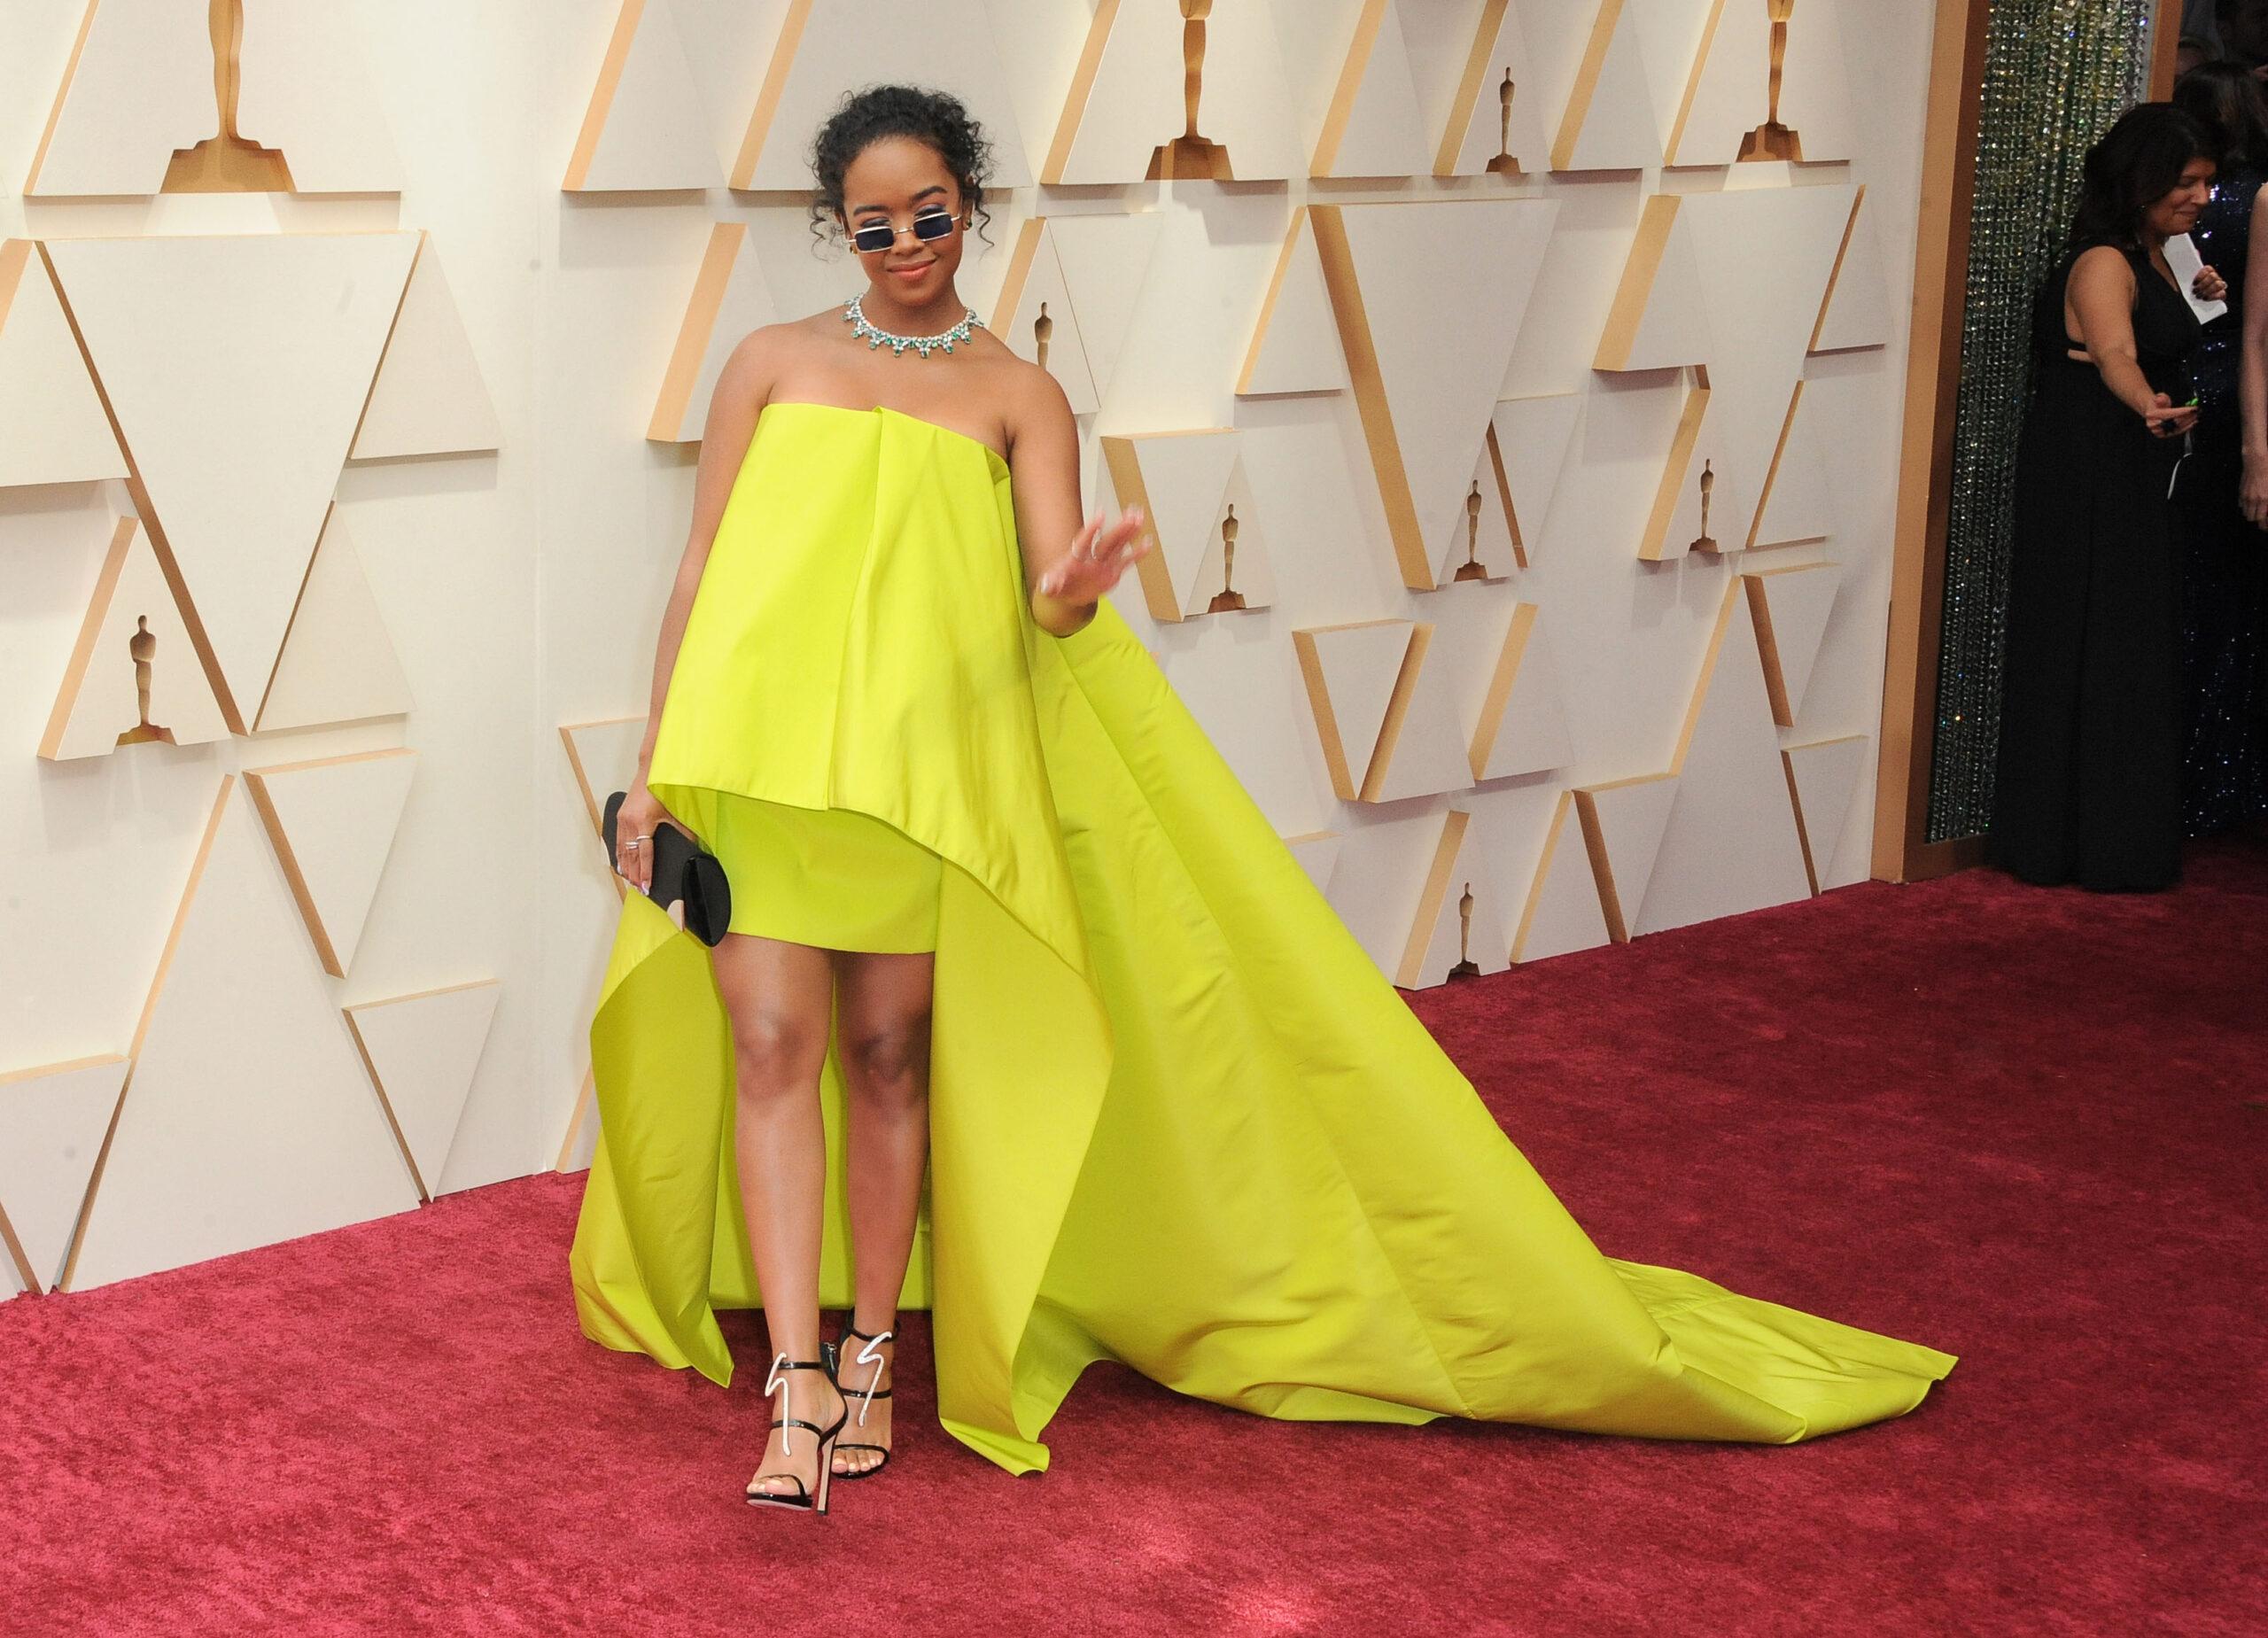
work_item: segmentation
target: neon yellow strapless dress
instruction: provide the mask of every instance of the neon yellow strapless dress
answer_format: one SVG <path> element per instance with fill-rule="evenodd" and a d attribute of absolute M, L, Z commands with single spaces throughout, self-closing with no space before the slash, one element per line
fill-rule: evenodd
<path fill-rule="evenodd" d="M 1731 1293 L 1690 1274 L 1603 1258 L 1337 919 L 1113 609 L 1060 641 L 1029 620 L 1006 463 L 978 441 L 896 412 L 775 403 L 763 412 L 720 524 L 675 667 L 649 769 L 652 788 L 673 810 L 710 792 L 876 819 L 937 856 L 929 1193 L 906 1300 L 933 1308 L 939 1416 L 954 1436 L 1013 1471 L 1045 1466 L 1041 1431 L 1087 1363 L 1114 1358 L 1178 1391 L 1270 1417 L 1416 1423 L 1447 1415 L 1643 1436 L 1790 1442 L 1907 1412 L 1955 1362 L 1946 1354 Z M 635 894 L 627 898 L 590 1035 L 602 1128 L 571 1259 L 579 1318 L 591 1339 L 726 1383 L 733 1367 L 714 1310 L 757 1303 L 734 1168 L 730 1036 L 704 948 Z M 832 1156 L 821 1296 L 833 1306 L 849 1296 L 838 1151 Z M 839 1130 L 841 1076 L 830 1056 L 821 1093 Z"/>

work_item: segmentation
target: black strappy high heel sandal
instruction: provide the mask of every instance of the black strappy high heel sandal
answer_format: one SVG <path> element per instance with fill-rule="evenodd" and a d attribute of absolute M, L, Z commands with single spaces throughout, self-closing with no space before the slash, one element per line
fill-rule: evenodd
<path fill-rule="evenodd" d="M 870 1336 L 852 1325 L 846 1328 L 845 1338 L 856 1338 L 863 1344 L 850 1362 L 854 1364 L 872 1367 L 864 1391 L 845 1395 L 846 1417 L 850 1401 L 854 1396 L 859 1403 L 856 1423 L 862 1427 L 874 1400 L 892 1398 L 892 1389 L 877 1389 L 881 1375 L 892 1362 L 885 1362 L 875 1350 L 881 1343 L 893 1339 L 895 1331 L 889 1330 Z M 866 1450 L 877 1452 L 882 1458 L 868 1469 L 847 1471 L 838 1476 L 847 1480 L 875 1476 L 886 1467 L 890 1456 L 889 1448 L 869 1443 L 837 1443 L 837 1451 Z M 843 1340 L 822 1345 L 822 1351 L 835 1373 L 838 1392 L 842 1392 L 841 1382 Z"/>
<path fill-rule="evenodd" d="M 832 1457 L 838 1435 L 847 1423 L 849 1413 L 847 1400 L 832 1425 L 826 1427 L 792 1415 L 792 1397 L 788 1394 L 786 1372 L 819 1371 L 834 1383 L 831 1361 L 792 1362 L 783 1352 L 775 1356 L 765 1386 L 765 1396 L 780 1395 L 780 1414 L 773 1425 L 782 1430 L 782 1455 L 792 1455 L 792 1434 L 784 1431 L 801 1427 L 818 1437 L 818 1463 L 815 1485 L 808 1485 L 794 1472 L 760 1474 L 743 1493 L 750 1505 L 780 1507 L 824 1515 L 827 1512 Z M 757 1489 L 754 1485 L 776 1478 L 785 1478 L 798 1485 L 798 1494 L 773 1493 Z"/>

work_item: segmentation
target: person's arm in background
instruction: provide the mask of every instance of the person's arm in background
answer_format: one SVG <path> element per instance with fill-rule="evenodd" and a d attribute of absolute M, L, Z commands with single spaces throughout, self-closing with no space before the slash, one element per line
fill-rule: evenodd
<path fill-rule="evenodd" d="M 2239 402 L 2243 468 L 2239 501 L 2244 516 L 2256 526 L 2268 527 L 2268 253 L 2248 261 L 2241 300 L 2241 336 L 2239 356 Z M 2255 196 L 2250 228 L 2255 234 L 2268 230 L 2268 187 Z"/>

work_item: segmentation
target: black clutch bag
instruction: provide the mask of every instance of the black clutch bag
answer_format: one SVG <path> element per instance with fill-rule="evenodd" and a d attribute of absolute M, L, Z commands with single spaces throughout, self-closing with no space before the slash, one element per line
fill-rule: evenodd
<path fill-rule="evenodd" d="M 682 926 L 708 946 L 716 946 L 729 928 L 731 908 L 729 884 L 720 862 L 674 824 L 663 823 L 651 839 L 651 901 L 665 911 L 675 904 L 682 903 Z M 610 863 L 617 865 L 617 819 L 628 793 L 617 790 L 607 799 L 601 825 Z"/>

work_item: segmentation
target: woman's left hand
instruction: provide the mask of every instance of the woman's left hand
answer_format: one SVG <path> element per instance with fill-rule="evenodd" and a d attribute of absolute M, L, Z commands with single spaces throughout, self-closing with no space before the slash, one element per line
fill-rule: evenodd
<path fill-rule="evenodd" d="M 1037 590 L 1048 596 L 1075 605 L 1095 602 L 1116 585 L 1122 575 L 1153 549 L 1153 539 L 1142 533 L 1147 520 L 1140 508 L 1128 509 L 1116 521 L 1106 524 L 1104 513 L 1097 512 L 1075 535 L 1068 555 L 1039 579 Z"/>
<path fill-rule="evenodd" d="M 2192 291 L 2198 299 L 2207 301 L 2218 301 L 2225 299 L 2228 290 L 2225 280 L 2213 267 L 2206 266 L 2202 268 L 2193 280 Z"/>

